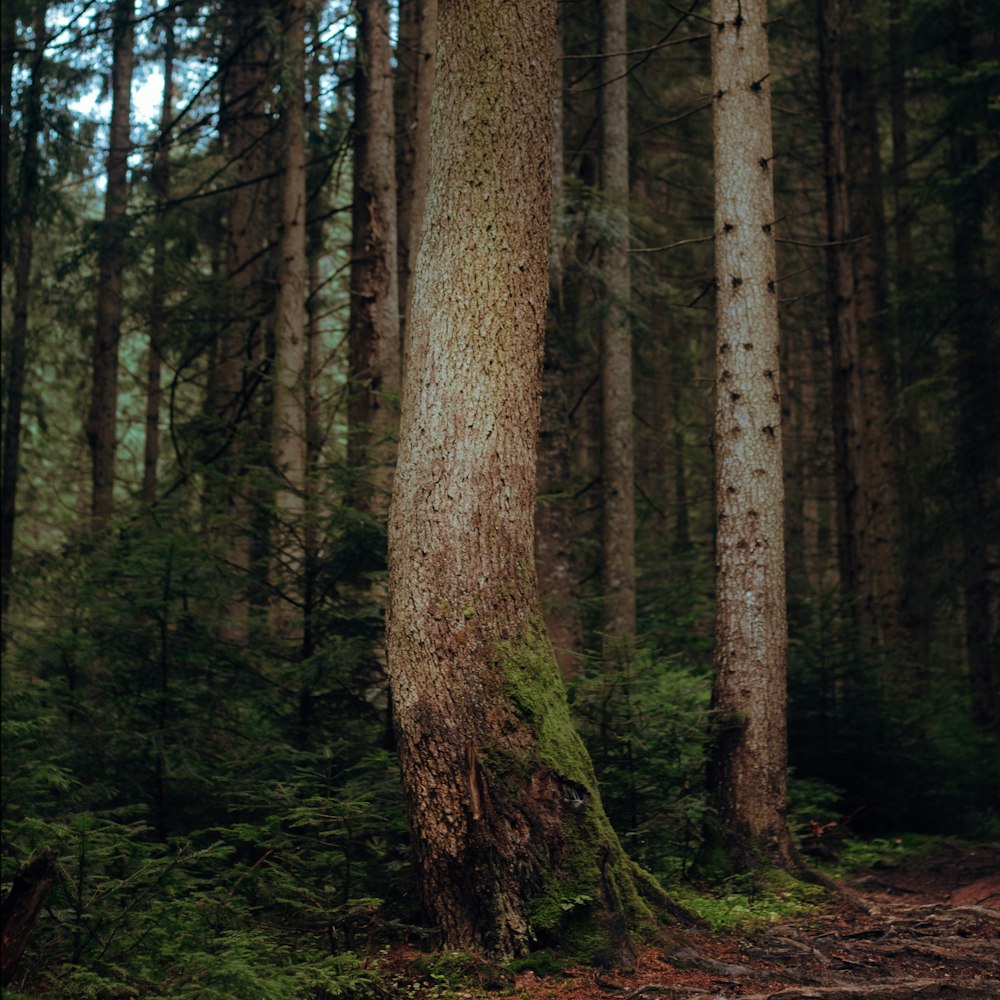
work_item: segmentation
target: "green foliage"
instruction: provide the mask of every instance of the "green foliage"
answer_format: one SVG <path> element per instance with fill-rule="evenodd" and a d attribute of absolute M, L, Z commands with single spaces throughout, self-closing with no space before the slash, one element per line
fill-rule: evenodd
<path fill-rule="evenodd" d="M 879 865 L 887 865 L 930 854 L 940 847 L 942 840 L 941 836 L 922 834 L 904 834 L 897 837 L 876 837 L 867 840 L 853 839 L 846 842 L 838 864 L 838 869 L 848 872 Z"/>
<path fill-rule="evenodd" d="M 489 991 L 503 990 L 513 986 L 513 974 L 509 967 L 498 966 L 478 956 L 459 951 L 449 950 L 418 957 L 413 964 L 414 968 L 431 983 L 447 990 L 455 990 L 470 986 Z"/>
<path fill-rule="evenodd" d="M 593 670 L 573 689 L 573 710 L 594 762 L 607 812 L 630 853 L 645 867 L 661 877 L 687 872 L 700 845 L 706 804 L 702 779 L 707 750 L 709 678 L 680 656 L 661 658 L 640 651 L 618 674 L 607 674 Z"/>
<path fill-rule="evenodd" d="M 803 824 L 848 820 L 855 835 L 881 834 L 888 830 L 909 830 L 978 837 L 995 830 L 1000 814 L 1000 789 L 996 743 L 988 733 L 973 728 L 966 689 L 956 684 L 955 667 L 947 650 L 934 650 L 934 659 L 916 666 L 907 650 L 872 650 L 845 622 L 847 616 L 837 599 L 831 594 L 814 602 L 800 604 L 792 628 L 789 659 L 789 756 L 795 774 L 813 783 L 792 782 L 792 816 L 804 843 L 809 839 Z"/>
<path fill-rule="evenodd" d="M 2 833 L 4 883 L 40 845 L 58 850 L 56 874 L 42 917 L 13 985 L 24 994 L 57 997 L 157 996 L 187 998 L 380 998 L 395 995 L 384 970 L 353 957 L 354 948 L 371 953 L 380 942 L 421 933 L 396 761 L 381 745 L 385 734 L 384 680 L 376 668 L 367 606 L 350 593 L 362 591 L 360 572 L 334 560 L 335 581 L 315 620 L 325 640 L 312 657 L 292 659 L 263 643 L 237 651 L 219 637 L 217 616 L 229 598 L 231 581 L 205 554 L 203 538 L 179 526 L 186 512 L 163 506 L 149 522 L 138 517 L 103 548 L 34 559 L 34 575 L 21 585 L 17 629 L 4 665 Z M 359 540 L 342 539 L 346 551 L 372 544 L 369 532 Z"/>

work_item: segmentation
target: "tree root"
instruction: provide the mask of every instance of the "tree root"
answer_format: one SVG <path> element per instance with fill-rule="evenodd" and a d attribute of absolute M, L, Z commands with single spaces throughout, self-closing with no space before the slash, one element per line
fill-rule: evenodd
<path fill-rule="evenodd" d="M 739 1000 L 864 1000 L 871 997 L 880 1000 L 922 1000 L 933 997 L 940 997 L 949 1000 L 981 1000 L 1000 995 L 1000 980 L 983 978 L 962 982 L 956 982 L 950 979 L 894 980 L 871 984 L 862 984 L 846 986 L 795 986 L 768 993 L 744 995 Z"/>

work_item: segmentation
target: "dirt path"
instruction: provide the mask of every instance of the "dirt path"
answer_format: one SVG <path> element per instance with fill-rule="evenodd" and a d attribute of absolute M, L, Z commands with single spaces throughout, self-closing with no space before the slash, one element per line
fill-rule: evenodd
<path fill-rule="evenodd" d="M 642 953 L 636 974 L 626 977 L 575 967 L 562 978 L 540 978 L 529 972 L 518 976 L 516 997 L 522 1000 L 629 1000 L 642 997 L 676 1000 L 899 1000 L 938 998 L 950 1000 L 1000 1000 L 1000 846 L 946 846 L 937 854 L 896 865 L 876 865 L 853 883 L 876 912 L 866 913 L 842 907 L 741 936 L 691 935 L 686 945 L 669 953 L 654 948 Z"/>

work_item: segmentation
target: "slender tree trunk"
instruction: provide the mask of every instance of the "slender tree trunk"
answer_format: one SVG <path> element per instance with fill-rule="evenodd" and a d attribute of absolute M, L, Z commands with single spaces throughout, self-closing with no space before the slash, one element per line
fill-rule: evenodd
<path fill-rule="evenodd" d="M 273 425 L 273 451 L 278 483 L 274 499 L 277 532 L 272 540 L 272 586 L 277 587 L 276 619 L 283 631 L 292 633 L 301 644 L 302 618 L 293 608 L 302 606 L 303 540 L 307 469 L 307 357 L 306 288 L 308 277 L 306 242 L 305 0 L 285 0 L 282 21 L 284 48 L 282 64 L 282 138 L 281 213 L 277 282 L 278 286 L 275 334 Z"/>
<path fill-rule="evenodd" d="M 630 314 L 629 231 L 628 98 L 626 0 L 603 0 L 601 120 L 602 130 L 602 187 L 610 234 L 602 249 L 601 264 L 604 283 L 601 372 L 602 414 L 601 474 L 603 490 L 602 560 L 602 628 L 606 663 L 634 644 L 636 625 L 635 596 L 635 541 L 633 386 Z"/>
<path fill-rule="evenodd" d="M 12 205 L 9 170 L 11 129 L 13 106 L 13 74 L 17 37 L 17 24 L 15 4 L 9 1 L 0 8 L 0 225 L 2 229 L 2 261 L 4 270 L 11 263 L 10 256 L 13 251 L 13 241 L 11 237 Z"/>
<path fill-rule="evenodd" d="M 791 844 L 785 818 L 787 752 L 785 707 L 787 654 L 778 314 L 777 309 L 769 70 L 765 0 L 713 0 L 713 57 L 716 279 L 717 283 L 716 476 L 717 508 L 715 666 L 713 708 L 719 718 L 720 736 L 711 758 L 709 783 L 730 864 L 742 871 L 755 867 L 762 853 L 782 865 L 791 862 Z"/>
<path fill-rule="evenodd" d="M 430 124 L 430 102 L 433 83 L 437 32 L 437 0 L 402 0 L 399 6 L 399 44 L 397 49 L 396 132 L 397 136 L 398 274 L 398 293 L 400 308 L 400 338 L 405 360 L 406 326 L 409 317 L 411 282 L 419 249 L 428 177 Z"/>
<path fill-rule="evenodd" d="M 96 324 L 93 347 L 91 403 L 86 428 L 91 455 L 92 477 L 91 522 L 94 532 L 100 532 L 109 525 L 113 510 L 118 384 L 118 360 L 123 308 L 123 274 L 125 266 L 126 215 L 128 196 L 128 156 L 131 151 L 130 123 L 132 74 L 133 68 L 134 0 L 115 0 L 113 11 L 111 88 L 112 100 L 104 219 L 100 234 Z"/>
<path fill-rule="evenodd" d="M 956 451 L 962 494 L 960 517 L 964 553 L 961 580 L 964 603 L 965 649 L 971 687 L 973 724 L 1000 735 L 1000 633 L 997 618 L 1000 605 L 995 568 L 1000 561 L 1000 516 L 1000 401 L 997 394 L 1000 377 L 1000 319 L 989 291 L 983 223 L 988 213 L 980 176 L 978 138 L 968 130 L 954 129 L 950 141 L 950 168 L 955 185 L 952 204 L 955 299 L 955 328 L 957 332 L 959 399 Z M 974 66 L 977 51 L 972 33 L 964 21 L 960 3 L 955 8 L 956 26 L 951 55 L 954 67 Z"/>
<path fill-rule="evenodd" d="M 321 64 L 319 57 L 322 27 L 318 12 L 314 10 L 312 28 L 313 54 L 308 66 L 309 98 L 307 105 L 307 124 L 310 143 L 310 166 L 307 171 L 308 188 L 306 242 L 308 285 L 306 320 L 306 407 L 305 411 L 306 449 L 305 518 L 303 532 L 304 551 L 302 660 L 307 661 L 315 652 L 317 639 L 315 614 L 318 601 L 319 559 L 318 499 L 316 485 L 322 442 L 321 416 L 317 389 L 321 352 L 322 265 L 325 232 L 324 217 L 328 200 L 325 194 L 327 167 L 320 155 L 323 140 L 320 119 Z M 307 732 L 311 721 L 312 694 L 310 685 L 304 680 L 300 692 L 300 721 L 303 734 Z"/>
<path fill-rule="evenodd" d="M 173 80 L 176 8 L 168 4 L 162 15 L 164 39 L 164 82 L 159 134 L 156 145 L 152 174 L 152 184 L 158 212 L 150 295 L 149 343 L 147 362 L 147 382 L 142 499 L 147 504 L 155 504 L 157 492 L 159 452 L 159 426 L 162 395 L 161 380 L 161 358 L 164 347 L 167 250 L 164 223 L 169 198 Z"/>
<path fill-rule="evenodd" d="M 551 228 L 549 264 L 549 300 L 543 369 L 537 471 L 539 500 L 535 517 L 535 558 L 546 628 L 555 649 L 563 677 L 568 679 L 579 676 L 583 660 L 583 634 L 576 589 L 575 537 L 571 494 L 570 383 L 571 346 L 563 312 L 562 288 L 564 265 L 560 214 L 564 177 L 562 111 L 563 89 L 561 52 L 557 27 L 557 52 L 553 84 L 553 167 L 552 176 L 555 206 Z"/>
<path fill-rule="evenodd" d="M 220 127 L 223 146 L 233 168 L 225 233 L 226 313 L 209 378 L 207 408 L 212 424 L 208 459 L 215 466 L 207 503 L 219 518 L 218 530 L 222 541 L 222 559 L 234 575 L 234 595 L 222 611 L 221 638 L 240 646 L 247 642 L 249 625 L 249 589 L 252 556 L 253 520 L 252 488 L 246 472 L 254 465 L 254 410 L 260 408 L 259 375 L 264 308 L 267 186 L 263 178 L 270 121 L 266 105 L 265 83 L 269 69 L 269 56 L 257 8 L 245 0 L 239 0 L 230 12 L 232 48 L 224 65 Z"/>
<path fill-rule="evenodd" d="M 535 941 L 558 940 L 570 930 L 604 933 L 616 961 L 631 959 L 624 922 L 642 914 L 634 873 L 604 815 L 589 759 L 569 718 L 556 660 L 542 624 L 533 555 L 533 520 L 539 380 L 546 298 L 551 177 L 551 71 L 555 29 L 555 3 L 515 2 L 498 5 L 448 0 L 441 3 L 439 61 L 434 94 L 431 171 L 425 231 L 416 277 L 398 469 L 390 514 L 389 667 L 404 783 L 424 899 L 448 946 L 507 956 L 523 952 Z"/>
<path fill-rule="evenodd" d="M 9 349 L 5 366 L 7 390 L 3 436 L 2 477 L 0 481 L 0 616 L 5 623 L 10 601 L 20 452 L 23 399 L 27 357 L 30 291 L 39 184 L 39 137 L 41 129 L 41 99 L 43 83 L 43 56 L 47 44 L 46 23 L 47 2 L 38 2 L 35 9 L 34 48 L 30 80 L 26 88 L 23 107 L 24 147 L 19 171 L 20 185 L 17 219 L 17 239 L 12 316 Z"/>
<path fill-rule="evenodd" d="M 355 147 L 351 277 L 350 364 L 351 385 L 348 408 L 348 462 L 361 478 L 353 499 L 359 507 L 385 510 L 392 487 L 401 367 L 397 256 L 397 220 L 391 55 L 387 0 L 363 0 L 358 5 L 357 67 L 355 81 Z"/>
<path fill-rule="evenodd" d="M 818 9 L 820 68 L 820 95 L 823 125 L 824 175 L 826 180 L 828 315 L 832 360 L 832 421 L 834 434 L 839 574 L 843 591 L 857 601 L 870 589 L 867 578 L 868 568 L 864 558 L 864 500 L 859 453 L 863 447 L 863 400 L 860 376 L 860 348 L 857 321 L 852 250 L 849 242 L 851 212 L 848 198 L 847 159 L 837 0 L 821 0 Z"/>
<path fill-rule="evenodd" d="M 894 272 L 896 289 L 895 304 L 896 340 L 898 352 L 912 350 L 908 344 L 913 273 L 912 207 L 910 201 L 908 168 L 909 164 L 908 120 L 906 104 L 906 45 L 903 32 L 904 0 L 889 0 L 889 58 L 890 74 L 889 87 L 891 116 L 893 225 L 896 247 Z M 904 364 L 898 360 L 897 364 L 904 387 L 907 381 L 903 375 Z"/>
<path fill-rule="evenodd" d="M 894 280 L 894 389 L 901 411 L 895 442 L 901 460 L 900 505 L 901 530 L 907 541 L 901 605 L 904 631 L 925 683 L 931 671 L 933 608 L 933 577 L 913 540 L 923 533 L 923 499 L 914 470 L 920 460 L 923 431 L 919 400 L 911 397 L 910 389 L 931 373 L 926 352 L 914 346 L 913 328 L 914 261 L 909 166 L 909 129 L 906 99 L 907 44 L 903 27 L 905 11 L 904 0 L 889 0 L 889 88 L 891 119 L 893 232 L 895 237 Z"/>
<path fill-rule="evenodd" d="M 880 171 L 873 118 L 866 112 L 850 142 L 846 125 L 852 108 L 873 100 L 863 65 L 870 47 L 865 34 L 838 5 L 838 0 L 823 0 L 818 6 L 827 216 L 829 322 L 833 361 L 833 404 L 840 572 L 843 589 L 851 598 L 856 624 L 867 641 L 891 643 L 898 638 L 902 584 L 897 563 L 899 547 L 899 502 L 894 458 L 886 424 L 889 408 L 883 364 L 885 295 L 878 273 L 885 268 L 881 242 L 880 189 L 869 176 Z M 844 36 L 853 32 L 856 51 L 846 68 Z"/>
<path fill-rule="evenodd" d="M 847 12 L 841 25 L 847 169 L 847 182 L 850 193 L 851 227 L 859 349 L 861 392 L 865 406 L 861 456 L 865 522 L 864 533 L 868 587 L 860 596 L 861 625 L 869 639 L 889 648 L 901 640 L 901 602 L 902 598 L 900 510 L 896 457 L 889 425 L 890 395 L 888 378 L 889 336 L 886 279 L 889 270 L 881 175 L 880 138 L 878 124 L 878 90 L 874 76 L 875 53 L 868 22 L 874 17 L 870 3 L 863 3 Z"/>

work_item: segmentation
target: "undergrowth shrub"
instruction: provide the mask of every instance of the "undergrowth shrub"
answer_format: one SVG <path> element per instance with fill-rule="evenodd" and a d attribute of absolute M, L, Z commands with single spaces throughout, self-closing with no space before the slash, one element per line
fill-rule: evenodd
<path fill-rule="evenodd" d="M 604 673 L 595 663 L 573 690 L 572 708 L 594 762 L 606 810 L 632 856 L 656 874 L 671 875 L 686 872 L 697 854 L 706 806 L 703 775 L 707 746 L 710 677 L 679 656 L 660 658 L 641 650 L 616 673 Z"/>
<path fill-rule="evenodd" d="M 229 577 L 205 558 L 202 538 L 162 519 L 158 524 L 134 522 L 103 549 L 37 558 L 30 584 L 21 585 L 18 626 L 4 662 L 2 829 L 4 892 L 17 869 L 40 846 L 58 851 L 54 879 L 35 933 L 16 973 L 12 994 L 69 998 L 140 996 L 182 998 L 379 998 L 395 995 L 377 961 L 355 958 L 357 952 L 375 953 L 379 942 L 422 933 L 396 760 L 383 746 L 386 727 L 385 681 L 374 646 L 378 635 L 366 573 L 381 573 L 381 554 L 358 555 L 380 545 L 369 524 L 355 527 L 359 538 L 338 540 L 318 585 L 314 652 L 292 657 L 263 639 L 238 650 L 219 638 L 218 616 L 228 599 Z"/>
<path fill-rule="evenodd" d="M 800 600 L 791 633 L 789 656 L 789 760 L 797 776 L 840 791 L 839 804 L 827 800 L 812 818 L 820 822 L 848 820 L 855 835 L 871 836 L 906 830 L 971 837 L 996 836 L 1000 829 L 1000 767 L 995 739 L 972 725 L 967 677 L 958 672 L 954 656 L 935 648 L 928 667 L 917 670 L 907 649 L 879 649 L 866 646 L 848 623 L 850 617 L 839 598 L 830 593 L 811 603 Z"/>

